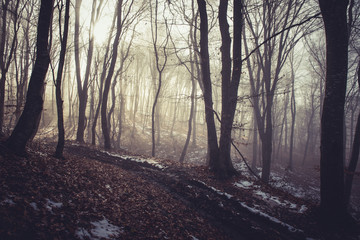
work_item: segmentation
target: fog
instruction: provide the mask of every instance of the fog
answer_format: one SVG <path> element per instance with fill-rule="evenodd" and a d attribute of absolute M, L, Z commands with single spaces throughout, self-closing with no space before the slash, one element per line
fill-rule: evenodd
<path fill-rule="evenodd" d="M 116 20 L 117 0 L 102 1 L 76 0 L 70 9 L 69 37 L 63 76 L 62 93 L 64 115 L 65 139 L 104 147 L 104 133 L 101 120 L 106 116 L 106 121 L 112 150 L 125 150 L 133 153 L 178 161 L 188 140 L 184 164 L 207 165 L 208 139 L 204 99 L 204 85 L 202 81 L 200 47 L 200 21 L 195 1 L 121 1 L 121 31 Z M 273 14 L 263 15 L 264 6 L 261 1 L 244 1 L 241 59 L 241 73 L 231 137 L 233 144 L 237 146 L 244 158 L 232 147 L 231 158 L 235 166 L 245 160 L 258 175 L 262 171 L 263 144 L 271 146 L 271 173 L 282 174 L 287 171 L 318 177 L 320 160 L 320 122 L 325 91 L 325 37 L 322 22 L 318 16 L 319 8 L 310 1 L 292 1 L 292 7 L 288 9 L 287 1 L 272 7 Z M 17 43 L 14 55 L 9 64 L 5 86 L 5 107 L 3 131 L 9 135 L 16 124 L 24 105 L 28 81 L 35 59 L 37 17 L 39 9 L 38 0 L 20 4 L 22 9 L 18 23 Z M 43 109 L 36 139 L 56 142 L 58 138 L 55 87 L 54 83 L 59 59 L 60 39 L 59 10 L 62 3 L 60 1 L 53 14 L 50 46 L 51 65 L 47 73 Z M 215 114 L 216 134 L 221 135 L 222 100 L 222 42 L 218 21 L 219 15 L 217 1 L 208 1 L 207 8 L 209 27 L 209 47 L 213 110 Z M 349 45 L 349 63 L 345 110 L 345 166 L 349 161 L 359 109 L 359 93 L 357 83 L 359 44 L 358 31 L 354 28 Z M 9 28 L 6 34 L 4 56 L 9 53 L 15 32 L 10 26 L 14 20 L 8 18 Z M 105 116 L 101 113 L 106 77 L 110 77 Z M 114 41 L 119 29 L 119 41 L 114 69 L 110 68 L 114 52 Z M 233 34 L 233 6 L 229 5 L 227 19 L 231 29 L 229 34 Z M 76 14 L 79 18 L 78 48 L 75 43 Z M 79 137 L 80 117 L 83 117 L 83 136 Z M 81 116 L 80 101 L 85 103 L 85 115 Z M 75 13 L 75 2 L 80 3 L 79 13 Z M 354 10 L 354 15 L 359 16 L 359 5 Z M 357 17 L 353 24 L 359 24 Z"/>

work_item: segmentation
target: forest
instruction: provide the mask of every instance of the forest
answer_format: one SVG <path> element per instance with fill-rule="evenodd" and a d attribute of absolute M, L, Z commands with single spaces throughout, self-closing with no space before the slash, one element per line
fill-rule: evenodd
<path fill-rule="evenodd" d="M 298 239 L 358 239 L 360 235 L 360 168 L 358 164 L 360 138 L 360 0 L 268 0 L 177 0 L 0 0 L 0 182 L 0 239 Z"/>

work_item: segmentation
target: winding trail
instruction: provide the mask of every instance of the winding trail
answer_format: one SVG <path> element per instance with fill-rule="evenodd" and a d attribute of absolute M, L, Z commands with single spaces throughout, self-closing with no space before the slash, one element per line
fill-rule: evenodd
<path fill-rule="evenodd" d="M 257 214 L 248 207 L 230 195 L 222 192 L 198 180 L 182 169 L 175 166 L 167 166 L 163 168 L 144 161 L 136 161 L 130 156 L 123 156 L 101 151 L 84 146 L 78 145 L 67 145 L 65 150 L 73 155 L 84 157 L 107 164 L 110 164 L 125 170 L 133 172 L 150 183 L 165 191 L 188 207 L 192 209 L 205 218 L 214 225 L 224 230 L 230 239 L 305 239 L 304 233 L 300 230 L 294 228 L 280 221 L 275 221 L 265 214 Z"/>

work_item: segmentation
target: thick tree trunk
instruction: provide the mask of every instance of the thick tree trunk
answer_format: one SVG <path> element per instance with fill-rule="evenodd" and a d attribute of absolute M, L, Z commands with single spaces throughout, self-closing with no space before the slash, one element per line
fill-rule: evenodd
<path fill-rule="evenodd" d="M 237 94 L 241 71 L 241 43 L 242 21 L 241 0 L 234 0 L 234 7 L 233 17 L 234 21 L 234 28 L 233 57 L 233 67 L 231 73 L 231 41 L 227 19 L 227 13 L 228 1 L 220 1 L 219 10 L 219 23 L 222 40 L 222 45 L 221 49 L 222 55 L 222 102 L 221 125 L 221 129 L 219 149 L 220 155 L 219 161 L 215 166 L 220 175 L 227 177 L 231 176 L 236 172 L 232 164 L 231 157 L 231 146 L 232 138 L 231 140 L 232 127 L 237 101 Z"/>
<path fill-rule="evenodd" d="M 346 208 L 344 196 L 344 161 L 343 157 L 344 145 L 343 139 L 344 111 L 345 96 L 346 90 L 348 58 L 348 39 L 346 10 L 347 10 L 348 1 L 337 0 L 333 1 L 319 0 L 322 15 L 325 27 L 326 41 L 327 50 L 326 57 L 326 79 L 325 94 L 322 112 L 321 125 L 321 148 L 320 171 L 321 180 L 320 191 L 320 207 L 322 215 L 324 221 L 332 223 L 341 222 L 346 213 Z"/>
<path fill-rule="evenodd" d="M 10 137 L 7 139 L 6 143 L 9 148 L 19 154 L 24 154 L 26 145 L 31 136 L 35 134 L 37 127 L 37 121 L 41 115 L 43 107 L 43 92 L 45 79 L 50 60 L 48 49 L 48 44 L 49 30 L 53 9 L 53 0 L 42 0 L 40 10 L 37 31 L 37 50 L 35 63 L 30 80 L 25 106 L 22 114 Z"/>

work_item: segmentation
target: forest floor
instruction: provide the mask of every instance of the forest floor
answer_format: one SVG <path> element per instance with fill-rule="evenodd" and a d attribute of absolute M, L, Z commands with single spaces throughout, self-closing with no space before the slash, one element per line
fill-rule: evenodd
<path fill-rule="evenodd" d="M 204 166 L 180 165 L 169 160 L 135 156 L 126 152 L 108 152 L 89 146 L 67 141 L 63 161 L 52 157 L 56 144 L 37 142 L 28 147 L 28 157 L 19 157 L 7 151 L 4 147 L 0 147 L 0 239 L 195 239 L 360 239 L 360 224 L 334 228 L 319 224 L 315 202 L 294 196 L 283 190 L 260 183 L 243 174 L 226 181 L 218 181 Z"/>

